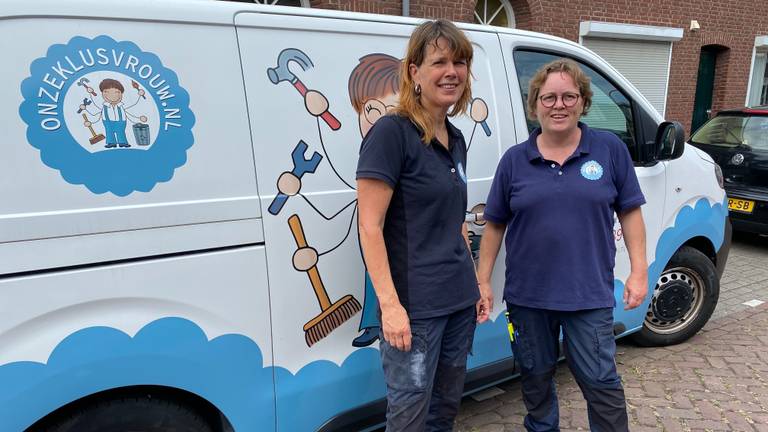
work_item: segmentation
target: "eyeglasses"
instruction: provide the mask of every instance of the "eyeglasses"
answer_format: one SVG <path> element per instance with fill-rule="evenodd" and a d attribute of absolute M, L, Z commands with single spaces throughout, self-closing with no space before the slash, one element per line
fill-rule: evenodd
<path fill-rule="evenodd" d="M 542 105 L 546 108 L 552 108 L 556 103 L 559 97 L 561 99 L 564 106 L 569 108 L 574 106 L 582 95 L 574 93 L 568 93 L 564 93 L 559 96 L 557 94 L 551 93 L 539 96 L 539 99 Z"/>

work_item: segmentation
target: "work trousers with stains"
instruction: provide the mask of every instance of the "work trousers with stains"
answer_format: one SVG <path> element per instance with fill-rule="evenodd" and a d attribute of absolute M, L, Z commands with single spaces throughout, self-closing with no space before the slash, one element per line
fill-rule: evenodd
<path fill-rule="evenodd" d="M 387 416 L 386 431 L 391 432 L 451 431 L 461 400 L 466 372 L 467 356 L 471 348 L 476 324 L 476 314 L 474 305 L 448 315 L 426 319 L 411 320 L 412 346 L 409 352 L 400 351 L 393 347 L 382 338 L 380 348 L 384 373 L 387 386 Z"/>
<path fill-rule="evenodd" d="M 556 311 L 508 305 L 509 319 L 513 327 L 512 351 L 521 368 L 523 400 L 528 411 L 524 421 L 525 430 L 533 432 L 559 431 L 559 414 L 554 377 L 558 356 L 559 335 L 562 329 L 564 354 L 568 365 L 586 400 L 590 430 L 594 432 L 620 432 L 629 430 L 624 391 L 615 363 L 616 346 L 613 330 L 613 308 L 607 308 L 573 311 Z"/>

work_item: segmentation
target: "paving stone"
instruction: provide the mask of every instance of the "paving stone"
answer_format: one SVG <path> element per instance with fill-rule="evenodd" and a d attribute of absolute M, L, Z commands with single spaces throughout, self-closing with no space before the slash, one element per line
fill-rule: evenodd
<path fill-rule="evenodd" d="M 725 423 L 720 421 L 704 420 L 689 420 L 685 423 L 691 430 L 696 431 L 730 431 L 734 430 L 729 425 Z M 743 430 L 739 430 L 739 432 L 748 432 L 751 428 L 749 429 Z"/>
<path fill-rule="evenodd" d="M 634 418 L 636 419 L 637 424 L 645 426 L 654 426 L 658 424 L 657 411 L 651 407 L 646 407 L 642 406 L 644 407 L 639 407 L 633 410 L 631 410 Z"/>
<path fill-rule="evenodd" d="M 745 414 L 737 412 L 727 412 L 724 414 L 732 430 L 743 431 L 748 431 L 752 430 L 752 423 L 747 420 L 747 416 Z"/>
<path fill-rule="evenodd" d="M 669 418 L 662 418 L 661 421 L 663 428 L 664 432 L 684 432 L 683 424 L 681 419 Z"/>
<path fill-rule="evenodd" d="M 696 402 L 696 407 L 701 414 L 704 419 L 715 420 L 720 420 L 722 417 L 721 410 L 713 403 L 707 400 L 702 400 Z"/>
<path fill-rule="evenodd" d="M 487 412 L 479 414 L 463 419 L 460 423 L 463 427 L 472 429 L 473 428 L 478 428 L 478 427 L 494 423 L 499 423 L 502 418 L 500 415 L 494 412 Z"/>

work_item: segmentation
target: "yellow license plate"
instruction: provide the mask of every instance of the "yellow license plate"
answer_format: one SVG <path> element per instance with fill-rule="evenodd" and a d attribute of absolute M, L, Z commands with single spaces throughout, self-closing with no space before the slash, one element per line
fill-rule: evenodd
<path fill-rule="evenodd" d="M 746 213 L 752 213 L 754 209 L 755 202 L 754 201 L 739 199 L 732 198 L 728 198 L 728 206 L 729 210 L 734 211 Z"/>

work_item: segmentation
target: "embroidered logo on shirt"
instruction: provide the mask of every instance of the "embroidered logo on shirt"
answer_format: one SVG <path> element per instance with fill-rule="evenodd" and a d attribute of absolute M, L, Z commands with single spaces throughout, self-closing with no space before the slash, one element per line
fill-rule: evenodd
<path fill-rule="evenodd" d="M 118 196 L 126 196 L 135 191 L 149 192 L 157 183 L 170 181 L 176 169 L 185 164 L 188 150 L 194 143 L 192 129 L 196 119 L 189 107 L 190 95 L 180 86 L 177 74 L 163 65 L 157 54 L 144 51 L 132 41 L 117 41 L 104 34 L 94 38 L 74 37 L 68 43 L 50 45 L 45 56 L 34 60 L 30 67 L 30 76 L 22 82 L 21 91 L 24 100 L 18 112 L 28 127 L 26 135 L 31 145 L 39 150 L 43 163 L 60 172 L 63 179 L 72 184 L 82 184 L 95 194 L 110 192 Z"/>
<path fill-rule="evenodd" d="M 591 160 L 586 162 L 581 166 L 580 171 L 581 175 L 585 178 L 589 180 L 597 180 L 601 178 L 603 174 L 603 168 L 596 160 Z"/>
<path fill-rule="evenodd" d="M 458 163 L 458 168 L 457 168 L 459 176 L 464 183 L 467 184 L 467 178 L 464 171 L 463 166 L 461 162 Z"/>

